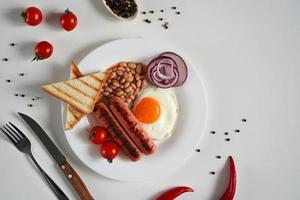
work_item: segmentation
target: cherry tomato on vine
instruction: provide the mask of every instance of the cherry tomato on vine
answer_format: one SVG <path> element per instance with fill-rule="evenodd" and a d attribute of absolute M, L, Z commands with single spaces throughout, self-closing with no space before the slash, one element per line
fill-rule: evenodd
<path fill-rule="evenodd" d="M 45 41 L 42 41 L 40 42 L 36 45 L 34 50 L 35 52 L 35 56 L 32 61 L 36 60 L 37 61 L 49 58 L 52 55 L 53 51 L 53 47 L 49 42 Z"/>
<path fill-rule="evenodd" d="M 89 134 L 89 139 L 90 139 L 92 143 L 97 144 L 101 144 L 106 141 L 106 140 L 108 136 L 107 130 L 104 127 L 96 126 L 92 128 Z"/>
<path fill-rule="evenodd" d="M 114 142 L 110 140 L 111 141 L 107 141 L 102 144 L 100 152 L 103 157 L 106 158 L 109 163 L 112 163 L 113 159 L 117 157 L 119 154 L 119 149 L 118 145 Z"/>
<path fill-rule="evenodd" d="M 60 21 L 61 26 L 67 31 L 70 31 L 74 29 L 77 25 L 77 18 L 75 14 L 68 9 L 64 11 L 66 12 L 61 16 Z"/>
<path fill-rule="evenodd" d="M 35 26 L 41 23 L 41 22 L 43 18 L 43 16 L 41 10 L 35 7 L 29 7 L 23 12 L 22 12 L 21 16 L 22 16 L 26 24 L 30 25 L 31 26 Z"/>

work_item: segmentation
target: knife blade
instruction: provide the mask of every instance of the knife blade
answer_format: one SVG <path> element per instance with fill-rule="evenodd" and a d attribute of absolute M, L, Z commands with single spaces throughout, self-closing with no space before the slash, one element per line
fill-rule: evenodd
<path fill-rule="evenodd" d="M 18 113 L 32 130 L 37 136 L 46 148 L 47 150 L 53 158 L 57 163 L 64 174 L 78 194 L 81 200 L 94 200 L 94 199 L 90 193 L 86 186 L 80 177 L 70 164 L 66 159 L 66 158 L 57 147 L 38 123 L 33 119 L 27 115 L 19 112 Z"/>

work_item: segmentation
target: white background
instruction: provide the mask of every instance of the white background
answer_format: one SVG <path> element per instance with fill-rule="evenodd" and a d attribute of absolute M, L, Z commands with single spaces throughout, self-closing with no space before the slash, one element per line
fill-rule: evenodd
<path fill-rule="evenodd" d="M 153 21 L 150 25 L 142 21 L 144 16 L 140 15 L 133 23 L 115 21 L 110 17 L 98 0 L 73 0 L 32 1 L 2 0 L 0 8 L 0 23 L 1 27 L 0 56 L 9 58 L 8 62 L 0 62 L 0 100 L 0 124 L 10 121 L 14 122 L 24 130 L 32 142 L 34 155 L 45 170 L 61 187 L 71 199 L 77 199 L 76 195 L 44 148 L 24 125 L 20 118 L 15 115 L 17 111 L 28 113 L 40 122 L 80 175 L 96 199 L 152 200 L 162 191 L 174 186 L 183 185 L 191 186 L 196 192 L 183 195 L 177 199 L 218 199 L 225 189 L 228 178 L 226 160 L 227 155 L 232 154 L 236 161 L 238 179 L 236 199 L 298 199 L 300 195 L 300 159 L 300 125 L 299 121 L 300 103 L 300 60 L 299 56 L 300 48 L 300 2 L 275 0 L 237 1 L 163 0 L 139 1 L 140 10 L 154 10 L 155 14 L 145 16 Z M 67 144 L 60 123 L 60 102 L 43 94 L 38 86 L 51 82 L 64 80 L 67 76 L 68 64 L 71 58 L 78 62 L 90 51 L 104 43 L 118 38 L 139 36 L 166 42 L 182 50 L 190 61 L 198 66 L 206 89 L 208 102 L 208 121 L 199 145 L 201 152 L 195 154 L 183 167 L 170 177 L 159 180 L 135 183 L 126 183 L 109 180 L 91 171 L 78 160 Z M 18 151 L 0 134 L 0 198 L 16 200 L 25 199 L 55 199 L 55 196 L 25 156 Z M 45 17 L 43 23 L 36 27 L 25 26 L 19 16 L 22 9 L 33 5 L 42 9 Z M 54 55 L 48 60 L 37 62 L 31 62 L 33 45 L 42 40 L 49 40 L 54 46 Z M 65 33 L 58 25 L 59 14 L 67 7 L 74 11 L 79 19 L 79 25 L 73 32 Z M 168 30 L 163 29 L 157 17 L 167 18 L 170 25 Z M 170 7 L 175 5 L 182 14 L 176 16 Z M 41 96 L 42 100 L 31 102 L 33 96 Z M 13 93 L 25 93 L 26 97 L 15 97 Z M 230 142 L 226 142 L 224 132 L 229 132 Z M 167 8 L 163 15 L 157 13 L 160 8 Z M 15 47 L 8 46 L 10 42 L 16 43 Z M 242 117 L 248 119 L 246 123 L 241 122 Z M 33 103 L 34 107 L 26 107 L 28 103 Z M 22 72 L 26 73 L 24 77 L 17 76 Z M 11 79 L 12 83 L 6 83 L 5 79 Z M 234 129 L 240 129 L 240 133 L 234 133 Z M 222 159 L 216 159 L 215 155 L 221 155 Z M 209 171 L 215 171 L 216 175 L 210 175 Z M 215 135 L 210 134 L 211 130 L 217 131 Z"/>

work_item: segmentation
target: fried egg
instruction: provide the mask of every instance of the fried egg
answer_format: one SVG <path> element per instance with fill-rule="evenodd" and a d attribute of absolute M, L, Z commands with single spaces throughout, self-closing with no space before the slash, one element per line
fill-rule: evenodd
<path fill-rule="evenodd" d="M 153 86 L 149 86 L 142 90 L 135 101 L 133 107 L 133 112 L 136 117 L 141 123 L 142 126 L 153 140 L 160 140 L 165 139 L 171 136 L 175 127 L 176 123 L 176 118 L 177 120 L 179 110 L 175 94 L 172 88 L 164 89 Z"/>

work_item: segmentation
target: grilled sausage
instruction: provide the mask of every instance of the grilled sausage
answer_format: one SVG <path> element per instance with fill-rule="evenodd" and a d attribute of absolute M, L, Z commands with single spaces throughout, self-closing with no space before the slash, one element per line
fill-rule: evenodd
<path fill-rule="evenodd" d="M 112 97 L 109 101 L 109 108 L 114 116 L 115 116 L 117 120 L 126 132 L 136 145 L 143 153 L 147 155 L 152 154 L 154 153 L 156 149 L 156 145 L 141 126 L 139 122 L 134 115 L 127 107 L 123 100 L 121 98 L 117 97 Z"/>
<path fill-rule="evenodd" d="M 142 153 L 141 152 L 128 136 L 126 133 L 116 120 L 112 113 L 111 112 L 104 103 L 100 102 L 98 102 L 95 107 L 95 115 L 97 119 L 103 123 L 104 127 L 105 127 L 112 138 L 132 161 L 136 161 L 140 159 L 142 155 Z"/>

